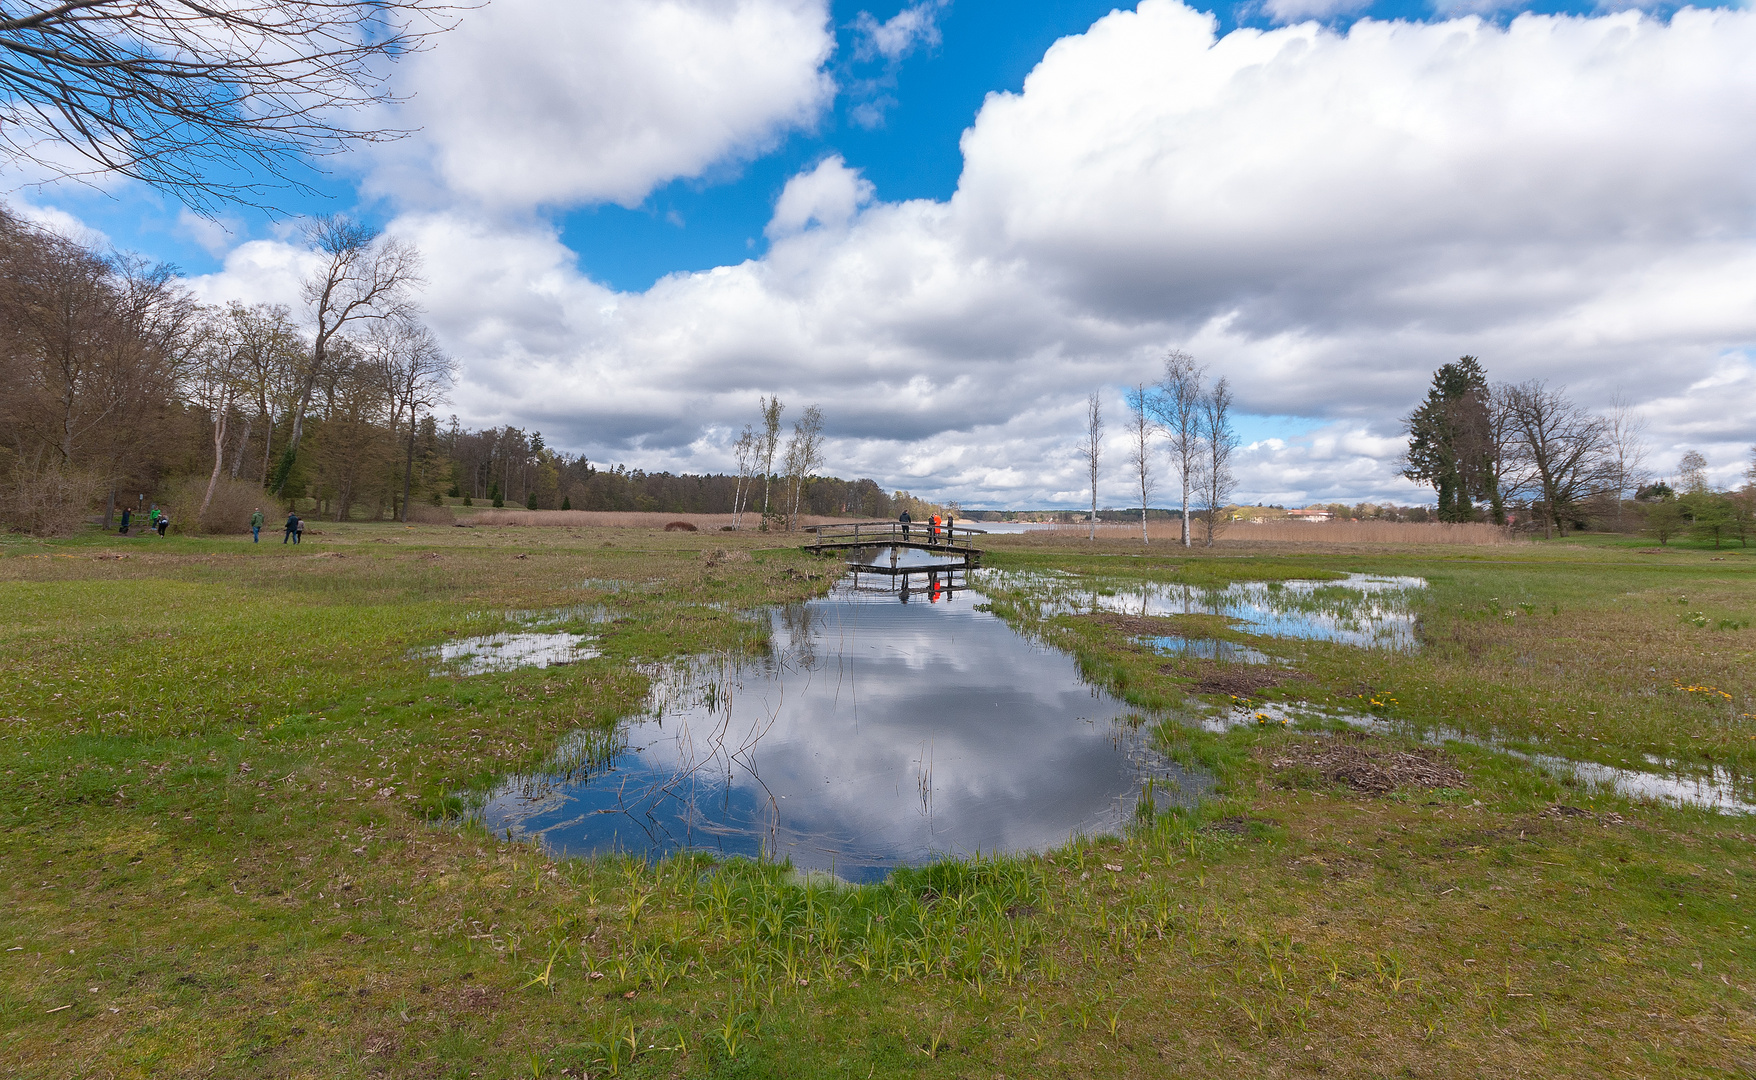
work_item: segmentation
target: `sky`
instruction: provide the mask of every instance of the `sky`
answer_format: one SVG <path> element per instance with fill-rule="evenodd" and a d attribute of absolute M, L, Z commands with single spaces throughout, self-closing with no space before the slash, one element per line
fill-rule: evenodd
<path fill-rule="evenodd" d="M 1239 412 L 1238 499 L 1246 502 L 1431 501 L 1432 493 L 1398 476 L 1402 425 L 1440 364 L 1472 353 L 1496 381 L 1546 380 L 1592 410 L 1632 400 L 1646 420 L 1654 473 L 1671 474 L 1685 449 L 1701 450 L 1721 486 L 1738 481 L 1756 441 L 1756 71 L 1756 13 L 1742 7 L 1262 0 L 1212 9 L 1156 0 L 1126 8 L 1074 1 L 850 3 L 815 0 L 492 0 L 393 73 L 402 102 L 358 122 L 416 133 L 313 165 L 310 193 L 284 192 L 272 212 L 233 206 L 213 222 L 132 181 L 82 185 L 15 171 L 0 176 L 14 209 L 61 230 L 175 263 L 201 298 L 298 303 L 300 214 L 346 212 L 411 241 L 425 254 L 427 318 L 463 371 L 449 407 L 467 427 L 513 424 L 604 465 L 696 472 L 731 469 L 731 446 L 765 394 L 779 395 L 790 419 L 815 403 L 826 417 L 827 471 L 974 507 L 1080 506 L 1090 501 L 1078 443 L 1088 392 L 1100 391 L 1109 423 L 1100 504 L 1139 505 L 1125 451 L 1125 389 L 1158 378 L 1166 350 L 1182 349 L 1233 387 Z M 1159 453 L 1154 506 L 1175 502 L 1167 454 Z"/>

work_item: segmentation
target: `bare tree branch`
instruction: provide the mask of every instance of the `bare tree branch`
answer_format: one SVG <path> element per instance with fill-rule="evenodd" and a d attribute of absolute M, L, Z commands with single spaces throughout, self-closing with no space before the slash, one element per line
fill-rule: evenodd
<path fill-rule="evenodd" d="M 117 172 L 166 191 L 207 217 L 223 199 L 256 203 L 272 187 L 307 190 L 290 168 L 294 161 L 333 154 L 353 144 L 384 141 L 408 134 L 396 129 L 349 127 L 347 113 L 396 101 L 384 81 L 388 65 L 453 26 L 463 5 L 437 0 L 236 0 L 218 5 L 178 0 L 0 0 L 0 141 L 18 156 L 75 177 Z M 50 147 L 67 146 L 91 166 L 85 170 L 59 168 Z"/>

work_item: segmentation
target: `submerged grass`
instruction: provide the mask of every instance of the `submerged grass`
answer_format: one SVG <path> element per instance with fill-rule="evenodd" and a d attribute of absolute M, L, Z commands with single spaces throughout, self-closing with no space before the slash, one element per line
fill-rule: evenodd
<path fill-rule="evenodd" d="M 761 650 L 764 628 L 736 613 L 826 588 L 825 564 L 749 537 L 606 530 L 326 527 L 299 549 L 215 539 L 0 543 L 0 758 L 6 917 L 0 925 L 0 1056 L 17 1076 L 358 1076 L 1285 1075 L 1728 1075 L 1756 1060 L 1749 902 L 1756 892 L 1752 821 L 1616 799 L 1468 744 L 1450 748 L 1463 785 L 1363 793 L 1308 769 L 1274 767 L 1311 736 L 1277 729 L 1160 728 L 1167 753 L 1214 770 L 1221 794 L 1198 812 L 1161 814 L 1120 837 L 1082 838 L 1042 857 L 982 858 L 903 871 L 864 887 L 751 862 L 555 860 L 460 818 L 469 796 L 575 745 L 582 766 L 613 748 L 612 724 L 647 694 L 649 662 L 718 650 Z M 1307 676 L 1264 691 L 1616 763 L 1646 754 L 1748 774 L 1756 764 L 1752 654 L 1753 563 L 1684 552 L 1642 562 L 1624 551 L 1553 545 L 1328 553 L 1299 559 L 1116 550 L 992 537 L 991 565 L 1205 585 L 1367 572 L 1424 576 L 1418 653 L 1249 639 Z M 1041 619 L 1003 594 L 994 610 L 1077 658 L 1090 678 L 1143 706 L 1180 708 L 1195 678 L 1136 644 L 1124 626 L 1073 617 Z M 435 670 L 421 650 L 576 605 L 605 655 L 576 665 L 466 677 Z M 709 545 L 752 554 L 749 563 L 704 559 Z"/>

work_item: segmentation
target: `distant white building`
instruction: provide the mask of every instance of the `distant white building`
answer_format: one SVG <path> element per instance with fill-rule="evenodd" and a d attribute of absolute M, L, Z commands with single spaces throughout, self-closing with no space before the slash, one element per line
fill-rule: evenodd
<path fill-rule="evenodd" d="M 1315 507 L 1306 509 L 1291 509 L 1286 512 L 1289 520 L 1310 522 L 1315 523 L 1328 522 L 1333 518 L 1330 510 Z"/>

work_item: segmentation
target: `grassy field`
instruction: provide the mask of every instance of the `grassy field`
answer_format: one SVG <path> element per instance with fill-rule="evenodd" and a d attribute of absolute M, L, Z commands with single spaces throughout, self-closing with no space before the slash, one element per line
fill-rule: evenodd
<path fill-rule="evenodd" d="M 1756 1076 L 1756 819 L 1629 801 L 1467 742 L 1428 762 L 1443 782 L 1366 791 L 1324 770 L 1329 746 L 1382 762 L 1421 757 L 1416 744 L 1263 726 L 1215 734 L 1169 722 L 1159 732 L 1168 752 L 1214 770 L 1220 793 L 1205 806 L 1035 857 L 937 865 L 859 889 L 795 880 L 780 868 L 684 857 L 654 867 L 617 859 L 558 862 L 459 820 L 471 793 L 541 763 L 562 736 L 638 708 L 649 662 L 715 650 L 761 649 L 760 628 L 737 611 L 823 593 L 830 566 L 766 538 L 603 528 L 452 528 L 317 524 L 300 548 L 227 539 L 0 541 L 0 875 L 0 1059 L 7 1074 L 32 1077 L 997 1076 Z M 1643 553 L 1637 545 L 1528 544 L 1476 547 L 1229 545 L 1208 553 L 1026 536 L 990 538 L 992 567 L 1059 571 L 1096 582 L 1274 580 L 1355 571 L 1422 575 L 1420 652 L 1393 653 L 1306 642 L 1252 641 L 1299 672 L 1242 697 L 1354 709 L 1421 731 L 1447 729 L 1529 750 L 1618 765 L 1654 756 L 1749 778 L 1756 768 L 1756 563 L 1739 549 Z M 1077 657 L 1088 678 L 1145 708 L 1176 708 L 1217 669 L 1151 654 L 1119 620 L 1036 615 L 1015 595 L 995 594 L 995 611 Z M 439 676 L 421 649 L 515 625 L 519 612 L 601 607 L 601 658 L 563 668 Z"/>

